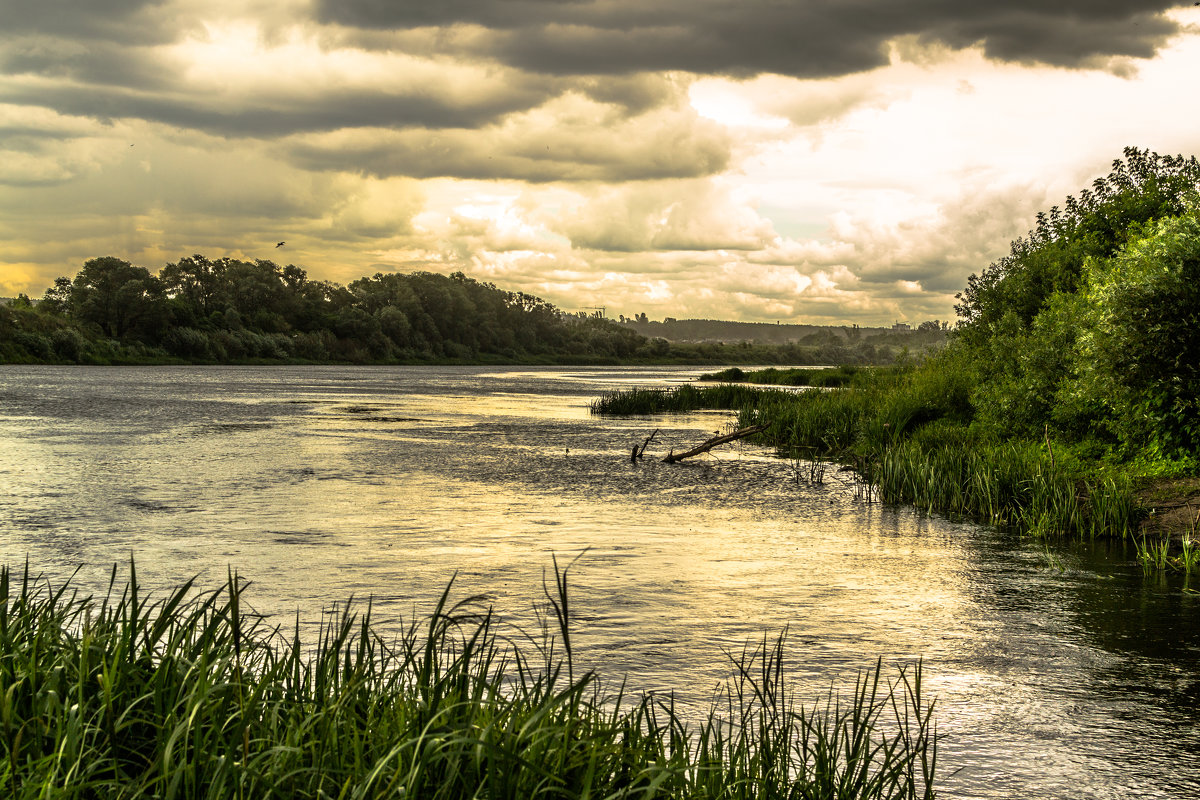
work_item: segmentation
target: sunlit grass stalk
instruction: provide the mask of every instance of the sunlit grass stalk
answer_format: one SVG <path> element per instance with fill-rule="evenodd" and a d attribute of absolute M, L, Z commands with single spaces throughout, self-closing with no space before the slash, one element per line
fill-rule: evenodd
<path fill-rule="evenodd" d="M 1171 563 L 1170 554 L 1170 540 L 1165 537 L 1149 543 L 1144 535 L 1137 543 L 1137 558 L 1144 571 L 1162 570 L 1167 568 Z"/>
<path fill-rule="evenodd" d="M 196 591 L 189 582 L 154 602 L 142 596 L 132 567 L 129 582 L 117 592 L 115 569 L 107 597 L 96 599 L 3 567 L 0 577 L 0 792 L 12 798 L 416 798 L 617 798 L 932 797 L 936 756 L 931 707 L 922 694 L 920 665 L 901 670 L 896 680 L 884 681 L 881 663 L 861 676 L 852 696 L 832 696 L 812 711 L 796 703 L 785 681 L 783 638 L 748 649 L 732 661 L 737 673 L 696 724 L 675 707 L 673 698 L 605 693 L 595 673 L 574 674 L 566 574 L 555 565 L 554 590 L 546 592 L 565 663 L 553 643 L 525 649 L 499 635 L 495 618 L 472 599 L 452 604 L 448 587 L 427 619 L 414 620 L 389 641 L 371 623 L 370 605 L 359 615 L 349 601 L 325 615 L 314 643 L 302 642 L 300 619 L 289 636 L 248 611 L 236 574 L 215 591 Z"/>
<path fill-rule="evenodd" d="M 1173 558 L 1173 565 L 1189 573 L 1196 572 L 1200 572 L 1200 544 L 1190 536 L 1185 536 L 1182 541 L 1181 550 L 1179 554 Z"/>

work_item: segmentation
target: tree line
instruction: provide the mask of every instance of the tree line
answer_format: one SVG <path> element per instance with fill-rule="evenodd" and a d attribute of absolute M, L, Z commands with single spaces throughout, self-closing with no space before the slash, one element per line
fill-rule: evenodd
<path fill-rule="evenodd" d="M 565 314 L 543 299 L 520 292 L 506 291 L 458 272 L 448 276 L 428 272 L 380 274 L 355 280 L 347 286 L 310 279 L 303 268 L 260 259 L 250 261 L 194 255 L 166 265 L 157 274 L 113 256 L 89 259 L 74 278 L 59 277 L 36 304 L 21 296 L 0 315 L 0 357 L 8 361 L 51 360 L 99 362 L 165 356 L 189 361 L 294 360 L 366 363 L 429 359 L 472 360 L 493 358 L 517 360 L 546 356 L 603 359 L 626 359 L 653 348 L 651 341 L 610 321 L 581 314 Z"/>
<path fill-rule="evenodd" d="M 509 363 L 614 363 L 630 361 L 683 363 L 888 364 L 909 351 L 940 344 L 944 337 L 888 332 L 848 340 L 839 329 L 810 326 L 814 332 L 800 342 L 680 342 L 644 333 L 596 314 L 567 313 L 537 296 L 502 289 L 457 272 L 448 276 L 428 272 L 375 274 L 344 285 L 310 279 L 304 269 L 267 260 L 212 259 L 197 254 L 164 266 L 157 274 L 112 255 L 88 260 L 73 278 L 59 277 L 39 301 L 23 296 L 0 308 L 0 362 L 137 363 L 172 361 L 211 363 L 278 361 L 369 363 L 407 363 L 430 361 Z"/>

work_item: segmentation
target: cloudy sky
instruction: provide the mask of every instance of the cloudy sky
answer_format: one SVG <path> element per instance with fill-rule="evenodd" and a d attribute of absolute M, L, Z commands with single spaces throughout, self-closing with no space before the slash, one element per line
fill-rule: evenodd
<path fill-rule="evenodd" d="M 1130 145 L 1167 153 L 1200 154 L 1200 6 L 1161 0 L 487 0 L 0 0 L 0 295 L 41 294 L 57 275 L 72 275 L 91 256 L 116 255 L 153 270 L 189 254 L 271 259 L 303 265 L 312 277 L 344 283 L 375 272 L 456 271 L 544 297 L 566 309 L 605 305 L 609 314 L 873 324 L 951 318 L 955 292 L 1031 227 L 1035 213 L 1084 188 Z"/>

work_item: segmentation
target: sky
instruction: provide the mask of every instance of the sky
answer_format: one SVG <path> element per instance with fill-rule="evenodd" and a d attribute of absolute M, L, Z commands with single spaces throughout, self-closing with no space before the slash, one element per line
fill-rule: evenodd
<path fill-rule="evenodd" d="M 455 272 L 542 297 L 569 311 L 602 306 L 609 315 L 873 325 L 953 319 L 954 294 L 1033 226 L 1036 213 L 1085 188 L 1131 145 L 1165 154 L 1200 155 L 1200 5 L 1159 0 L 545 0 L 0 0 L 0 295 L 40 294 L 60 275 L 73 276 L 87 259 L 112 254 L 154 271 L 192 253 L 298 264 L 316 279 L 345 283 L 380 272 Z"/>

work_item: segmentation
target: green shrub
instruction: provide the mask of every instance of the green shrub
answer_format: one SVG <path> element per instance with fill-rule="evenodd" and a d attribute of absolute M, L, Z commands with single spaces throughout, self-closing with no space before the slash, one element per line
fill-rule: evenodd
<path fill-rule="evenodd" d="M 54 348 L 50 339 L 42 334 L 30 331 L 18 330 L 13 333 L 12 338 L 15 344 L 23 350 L 32 358 L 45 361 L 53 360 L 55 356 Z"/>
<path fill-rule="evenodd" d="M 77 363 L 83 360 L 88 344 L 85 338 L 75 328 L 65 327 L 56 330 L 52 333 L 50 339 L 52 348 L 56 356 L 63 360 Z"/>
<path fill-rule="evenodd" d="M 1121 442 L 1133 451 L 1148 449 L 1170 457 L 1200 451 L 1200 212 L 1160 221 L 1143 238 L 1132 243 L 1113 258 L 1088 263 L 1087 316 L 1083 318 L 1081 350 L 1084 374 L 1079 383 L 1082 396 L 1111 410 L 1111 427 Z"/>
<path fill-rule="evenodd" d="M 176 327 L 169 330 L 163 338 L 163 345 L 167 351 L 173 355 L 187 359 L 208 360 L 213 358 L 213 348 L 209 337 L 206 332 L 194 328 L 184 327 Z"/>

